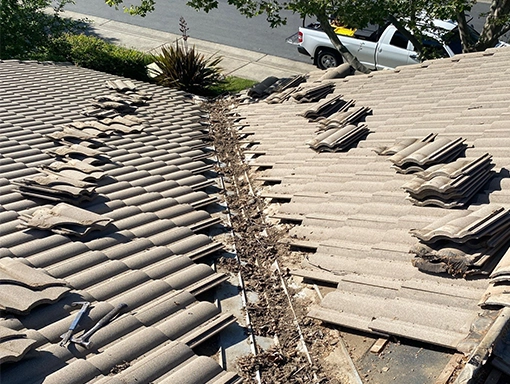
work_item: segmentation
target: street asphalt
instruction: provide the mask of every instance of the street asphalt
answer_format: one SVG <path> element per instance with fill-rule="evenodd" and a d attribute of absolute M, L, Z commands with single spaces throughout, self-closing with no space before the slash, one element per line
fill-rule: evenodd
<path fill-rule="evenodd" d="M 189 46 L 195 46 L 196 50 L 206 57 L 217 56 L 223 57 L 220 66 L 226 76 L 231 75 L 256 81 L 260 81 L 272 75 L 279 78 L 311 72 L 318 69 L 310 63 L 305 63 L 260 53 L 195 39 L 190 37 L 187 42 Z M 113 43 L 142 51 L 156 53 L 162 46 L 173 43 L 182 36 L 141 27 L 103 18 L 95 17 L 69 11 L 65 11 L 63 16 L 75 19 L 87 19 L 90 23 L 92 33 Z"/>

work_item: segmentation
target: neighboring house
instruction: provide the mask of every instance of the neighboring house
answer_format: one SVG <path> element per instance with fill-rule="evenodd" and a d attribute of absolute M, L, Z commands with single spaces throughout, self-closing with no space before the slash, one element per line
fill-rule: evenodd
<path fill-rule="evenodd" d="M 240 106 L 235 110 L 240 132 L 251 144 L 247 156 L 259 179 L 266 184 L 260 195 L 278 203 L 274 217 L 296 224 L 285 239 L 293 248 L 307 254 L 291 273 L 321 285 L 337 287 L 328 290 L 320 304 L 310 309 L 308 316 L 358 332 L 418 341 L 425 349 L 434 350 L 435 346 L 463 354 L 468 362 L 457 382 L 467 383 L 472 374 L 484 365 L 495 368 L 487 382 L 507 383 L 510 377 L 508 339 L 510 304 L 510 231 L 508 226 L 510 203 L 510 49 L 501 48 L 377 72 L 337 79 L 315 72 L 301 86 L 272 94 L 263 102 Z M 382 371 L 375 366 L 361 373 L 371 382 L 382 383 L 385 371 L 388 382 L 411 383 L 415 374 L 387 366 Z M 319 101 L 314 97 L 328 87 L 334 91 Z M 431 383 L 441 373 L 441 369 L 430 376 Z"/>
<path fill-rule="evenodd" d="M 237 374 L 224 371 L 213 358 L 195 355 L 193 349 L 235 321 L 233 315 L 222 313 L 213 303 L 197 300 L 196 296 L 224 282 L 227 277 L 199 261 L 223 247 L 202 232 L 220 221 L 205 210 L 217 198 L 203 191 L 215 182 L 207 172 L 215 164 L 209 160 L 207 119 L 187 95 L 179 91 L 139 82 L 134 83 L 106 74 L 73 66 L 0 60 L 0 382 L 5 383 L 81 383 L 93 381 L 103 383 L 240 383 Z M 72 336 L 77 338 L 117 306 L 121 312 L 91 337 L 89 347 L 73 342 L 60 346 L 61 335 L 65 334 L 82 306 L 81 302 L 90 302 Z"/>

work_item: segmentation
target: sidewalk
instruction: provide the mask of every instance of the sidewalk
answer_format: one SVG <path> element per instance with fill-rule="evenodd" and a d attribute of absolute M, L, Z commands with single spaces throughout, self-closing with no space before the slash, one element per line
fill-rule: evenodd
<path fill-rule="evenodd" d="M 283 77 L 310 72 L 317 69 L 311 64 L 303 63 L 260 53 L 195 39 L 189 37 L 188 44 L 196 47 L 197 51 L 208 57 L 215 55 L 221 56 L 223 59 L 220 64 L 224 74 L 253 80 L 260 81 L 270 76 Z M 66 11 L 62 16 L 77 19 L 89 19 L 92 31 L 99 36 L 113 43 L 147 52 L 154 52 L 163 45 L 174 42 L 183 36 L 150 29 L 102 18 Z"/>

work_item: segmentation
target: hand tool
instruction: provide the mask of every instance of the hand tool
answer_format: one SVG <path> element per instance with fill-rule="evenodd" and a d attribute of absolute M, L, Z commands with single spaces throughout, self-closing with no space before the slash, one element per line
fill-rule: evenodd
<path fill-rule="evenodd" d="M 82 345 L 83 347 L 88 348 L 91 342 L 88 339 L 99 329 L 107 324 L 125 308 L 128 307 L 126 303 L 119 304 L 109 312 L 102 318 L 90 329 L 86 332 L 80 337 L 75 339 L 76 338 L 71 338 L 70 341 L 76 344 Z"/>
<path fill-rule="evenodd" d="M 82 305 L 82 307 L 75 317 L 73 321 L 69 327 L 67 332 L 62 335 L 61 334 L 62 341 L 58 344 L 63 347 L 68 343 L 71 337 L 81 318 L 90 306 L 90 302 L 73 302 L 71 305 L 73 306 Z"/>

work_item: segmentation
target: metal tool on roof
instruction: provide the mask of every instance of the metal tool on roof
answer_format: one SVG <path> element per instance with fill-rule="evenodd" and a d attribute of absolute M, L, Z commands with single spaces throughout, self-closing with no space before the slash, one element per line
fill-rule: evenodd
<path fill-rule="evenodd" d="M 90 302 L 73 302 L 71 306 L 75 306 L 82 305 L 82 307 L 78 313 L 69 327 L 67 332 L 61 336 L 62 339 L 59 345 L 63 347 L 70 341 L 71 337 L 81 318 L 85 313 L 90 306 Z"/>
<path fill-rule="evenodd" d="M 127 304 L 123 303 L 120 303 L 102 318 L 90 329 L 86 332 L 80 337 L 75 339 L 76 338 L 71 338 L 70 341 L 76 344 L 82 345 L 83 347 L 88 348 L 91 343 L 88 339 L 98 330 L 109 323 L 112 319 L 116 317 L 123 309 L 127 307 Z"/>

